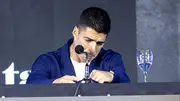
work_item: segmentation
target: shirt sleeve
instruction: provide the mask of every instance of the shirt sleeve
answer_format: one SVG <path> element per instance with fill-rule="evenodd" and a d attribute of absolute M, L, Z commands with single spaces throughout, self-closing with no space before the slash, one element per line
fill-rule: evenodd
<path fill-rule="evenodd" d="M 129 83 L 130 81 L 130 80 L 127 74 L 123 63 L 122 56 L 120 54 L 116 54 L 111 58 L 110 62 L 111 70 L 114 74 L 114 79 L 113 77 L 112 83 Z"/>
<path fill-rule="evenodd" d="M 50 71 L 51 59 L 46 55 L 40 55 L 35 61 L 32 66 L 31 72 L 27 80 L 26 84 L 52 84 L 52 82 L 56 79 L 51 79 L 50 76 Z"/>

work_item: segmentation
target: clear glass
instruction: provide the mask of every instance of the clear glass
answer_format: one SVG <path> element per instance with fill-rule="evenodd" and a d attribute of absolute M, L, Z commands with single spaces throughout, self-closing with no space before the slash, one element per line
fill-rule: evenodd
<path fill-rule="evenodd" d="M 144 82 L 148 82 L 147 81 L 148 72 L 150 68 L 152 65 L 153 59 L 153 55 L 152 51 L 148 50 L 139 50 L 137 53 L 137 63 L 141 70 L 142 70 L 144 78 Z"/>

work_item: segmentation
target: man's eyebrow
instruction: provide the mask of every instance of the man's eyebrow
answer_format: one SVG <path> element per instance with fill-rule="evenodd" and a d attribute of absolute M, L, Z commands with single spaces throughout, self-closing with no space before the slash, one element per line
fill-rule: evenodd
<path fill-rule="evenodd" d="M 104 43 L 104 41 L 97 41 L 88 37 L 83 37 L 91 41 L 94 41 L 98 43 Z"/>
<path fill-rule="evenodd" d="M 88 37 L 83 37 L 85 38 L 92 41 L 96 41 Z"/>

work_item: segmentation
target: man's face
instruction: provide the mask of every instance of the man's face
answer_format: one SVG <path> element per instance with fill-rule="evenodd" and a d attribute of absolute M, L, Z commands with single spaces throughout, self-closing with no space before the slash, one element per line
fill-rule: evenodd
<path fill-rule="evenodd" d="M 104 46 L 104 43 L 106 39 L 107 34 L 106 36 L 104 33 L 99 33 L 97 32 L 93 29 L 88 27 L 79 29 L 76 27 L 75 26 L 73 33 L 74 39 L 74 43 L 75 47 L 77 45 L 82 45 L 84 47 L 84 51 L 88 53 L 88 60 L 90 61 L 94 59 L 98 54 L 103 46 Z M 81 62 L 85 62 L 86 59 L 85 54 L 78 54 L 78 58 L 79 58 Z"/>

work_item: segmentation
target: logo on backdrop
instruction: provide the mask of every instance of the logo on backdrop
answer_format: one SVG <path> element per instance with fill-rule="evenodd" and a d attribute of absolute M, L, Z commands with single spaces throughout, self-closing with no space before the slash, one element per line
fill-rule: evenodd
<path fill-rule="evenodd" d="M 5 84 L 8 85 L 14 85 L 15 83 L 15 75 L 19 75 L 17 76 L 19 77 L 21 81 L 20 80 L 19 84 L 26 84 L 26 81 L 28 77 L 30 72 L 32 72 L 30 70 L 26 70 L 21 72 L 17 70 L 15 70 L 15 66 L 13 61 L 11 64 L 6 70 L 2 71 L 2 75 L 3 73 L 5 76 Z"/>

